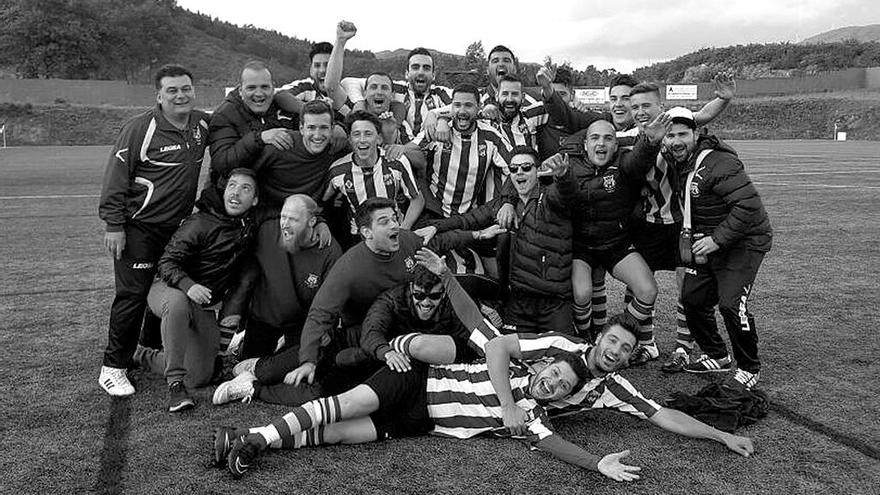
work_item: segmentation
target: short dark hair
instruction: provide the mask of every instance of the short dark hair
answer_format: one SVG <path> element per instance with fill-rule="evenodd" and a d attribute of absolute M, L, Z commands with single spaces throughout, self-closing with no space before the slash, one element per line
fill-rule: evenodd
<path fill-rule="evenodd" d="M 511 82 L 516 83 L 523 84 L 522 80 L 518 77 L 516 75 L 510 74 L 505 74 L 500 78 L 499 83 L 499 87 L 501 82 Z"/>
<path fill-rule="evenodd" d="M 571 70 L 567 67 L 561 66 L 557 68 L 556 76 L 552 82 L 555 83 L 562 84 L 568 87 L 573 86 L 573 79 Z"/>
<path fill-rule="evenodd" d="M 381 71 L 374 71 L 369 74 L 364 80 L 364 86 L 365 88 L 370 78 L 374 76 L 378 76 L 387 78 L 393 87 L 393 80 L 391 76 L 387 72 Z"/>
<path fill-rule="evenodd" d="M 424 288 L 430 288 L 441 282 L 441 278 L 420 264 L 416 264 L 412 274 L 411 283 L 416 286 Z"/>
<path fill-rule="evenodd" d="M 332 54 L 333 45 L 328 42 L 317 42 L 313 44 L 309 54 L 310 64 L 316 54 Z"/>
<path fill-rule="evenodd" d="M 258 181 L 256 172 L 252 169 L 243 167 L 237 167 L 232 169 L 219 180 L 217 185 L 219 190 L 225 190 L 226 187 L 230 178 L 235 175 L 241 175 L 249 177 L 253 180 L 255 185 L 258 185 Z M 259 187 L 257 187 L 254 194 L 258 194 Z"/>
<path fill-rule="evenodd" d="M 155 86 L 157 90 L 161 90 L 162 86 L 161 80 L 166 77 L 188 76 L 193 83 L 195 81 L 191 72 L 183 66 L 174 64 L 166 64 L 159 68 L 155 75 L 154 80 Z"/>
<path fill-rule="evenodd" d="M 359 121 L 367 121 L 371 123 L 375 126 L 377 133 L 381 134 L 382 130 L 382 123 L 376 115 L 371 112 L 364 110 L 357 110 L 348 114 L 345 119 L 345 127 L 346 131 L 350 136 L 351 132 L 351 128 L 354 122 Z"/>
<path fill-rule="evenodd" d="M 358 229 L 366 227 L 369 228 L 372 226 L 373 214 L 376 211 L 387 208 L 395 209 L 396 204 L 392 199 L 381 197 L 372 197 L 374 198 L 369 198 L 359 205 L 356 212 L 356 225 Z"/>
<path fill-rule="evenodd" d="M 492 56 L 495 52 L 505 52 L 510 53 L 512 57 L 515 64 L 519 63 L 513 51 L 507 47 L 503 45 L 497 45 L 492 48 L 489 52 L 487 56 L 487 60 L 490 60 Z"/>
<path fill-rule="evenodd" d="M 333 113 L 332 109 L 328 103 L 322 100 L 312 100 L 303 105 L 300 115 L 300 124 L 304 124 L 304 118 L 306 114 L 315 115 L 320 115 L 325 114 L 329 115 L 332 123 L 333 119 Z"/>
<path fill-rule="evenodd" d="M 660 97 L 660 89 L 658 85 L 653 83 L 647 82 L 642 82 L 632 87 L 630 93 L 630 97 L 637 94 L 652 93 L 656 94 L 659 99 Z"/>
<path fill-rule="evenodd" d="M 628 74 L 620 74 L 611 79 L 610 88 L 622 85 L 632 87 L 638 85 L 638 81 L 632 76 Z"/>
<path fill-rule="evenodd" d="M 639 336 L 639 330 L 640 326 L 639 323 L 633 315 L 625 311 L 610 317 L 602 329 L 602 333 L 606 332 L 609 329 L 614 326 L 619 326 L 633 335 L 638 342 Z"/>
<path fill-rule="evenodd" d="M 454 86 L 452 97 L 453 95 L 453 99 L 457 93 L 468 93 L 473 95 L 477 103 L 481 102 L 480 101 L 480 96 L 478 88 L 474 84 L 466 83 L 461 83 Z"/>
<path fill-rule="evenodd" d="M 409 64 L 409 60 L 414 56 L 418 55 L 422 55 L 430 57 L 433 65 L 434 61 L 433 55 L 430 52 L 430 51 L 423 47 L 416 47 L 410 51 L 407 57 L 407 65 Z M 433 68 L 436 69 L 436 67 Z"/>
<path fill-rule="evenodd" d="M 512 158 L 517 155 L 527 155 L 531 156 L 537 165 L 541 165 L 540 164 L 539 158 L 537 153 L 531 146 L 525 145 L 516 145 L 512 150 L 509 156 Z"/>
<path fill-rule="evenodd" d="M 563 362 L 567 363 L 571 367 L 578 379 L 578 380 L 571 389 L 570 394 L 576 393 L 592 376 L 587 366 L 582 353 L 576 352 L 570 352 L 564 351 L 555 355 L 552 363 Z"/>

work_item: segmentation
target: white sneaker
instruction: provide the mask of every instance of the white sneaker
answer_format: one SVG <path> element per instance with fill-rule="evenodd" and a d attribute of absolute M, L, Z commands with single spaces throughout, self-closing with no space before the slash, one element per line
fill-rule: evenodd
<path fill-rule="evenodd" d="M 134 394 L 135 390 L 127 377 L 125 369 L 102 366 L 100 375 L 98 381 L 99 385 L 111 396 L 129 396 Z"/>
<path fill-rule="evenodd" d="M 250 402 L 254 389 L 253 382 L 257 379 L 251 372 L 246 371 L 232 379 L 219 385 L 216 389 L 213 395 L 212 401 L 214 405 L 219 405 L 240 399 L 246 403 Z"/>
<path fill-rule="evenodd" d="M 759 372 L 752 373 L 737 367 L 733 376 L 729 376 L 725 383 L 729 385 L 736 383 L 748 390 L 755 386 L 758 383 L 760 376 Z"/>
<path fill-rule="evenodd" d="M 249 358 L 239 362 L 233 367 L 232 372 L 235 377 L 236 377 L 246 372 L 253 374 L 255 373 L 255 367 L 259 358 Z"/>

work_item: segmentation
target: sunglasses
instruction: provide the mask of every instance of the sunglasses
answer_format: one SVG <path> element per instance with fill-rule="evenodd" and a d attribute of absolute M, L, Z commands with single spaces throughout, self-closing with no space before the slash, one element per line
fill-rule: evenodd
<path fill-rule="evenodd" d="M 508 171 L 509 169 L 510 174 L 516 174 L 521 169 L 525 174 L 531 171 L 535 165 L 534 163 L 524 163 L 522 164 L 512 164 L 508 166 Z"/>
<path fill-rule="evenodd" d="M 433 301 L 439 301 L 444 295 L 443 291 L 434 292 L 412 291 L 412 297 L 417 301 L 422 301 L 426 299 L 429 299 Z"/>

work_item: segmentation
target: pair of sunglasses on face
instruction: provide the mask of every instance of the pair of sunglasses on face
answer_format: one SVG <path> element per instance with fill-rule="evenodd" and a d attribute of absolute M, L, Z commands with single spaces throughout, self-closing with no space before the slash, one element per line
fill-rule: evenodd
<path fill-rule="evenodd" d="M 531 162 L 525 162 L 527 163 L 513 164 L 509 165 L 508 168 L 510 174 L 516 174 L 521 169 L 524 173 L 530 172 L 535 166 L 535 164 Z"/>
<path fill-rule="evenodd" d="M 446 294 L 442 291 L 435 292 L 431 292 L 417 291 L 411 291 L 413 298 L 417 301 L 422 301 L 426 299 L 429 299 L 433 301 L 438 301 Z"/>

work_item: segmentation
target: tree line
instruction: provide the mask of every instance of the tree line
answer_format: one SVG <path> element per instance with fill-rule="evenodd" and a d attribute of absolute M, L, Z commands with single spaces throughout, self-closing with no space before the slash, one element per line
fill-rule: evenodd
<path fill-rule="evenodd" d="M 181 60 L 180 49 L 194 33 L 220 41 L 229 54 L 238 53 L 289 67 L 296 78 L 308 76 L 308 53 L 313 42 L 249 25 L 240 26 L 178 7 L 175 0 L 0 0 L 0 65 L 25 78 L 106 79 L 148 83 L 157 66 L 172 61 L 195 65 L 197 61 Z M 638 79 L 668 82 L 707 82 L 720 70 L 729 70 L 742 79 L 762 76 L 754 70 L 789 70 L 790 76 L 853 67 L 880 66 L 880 43 L 851 41 L 806 45 L 784 43 L 740 45 L 722 48 L 705 48 L 672 60 L 637 69 L 634 74 Z M 464 80 L 484 86 L 487 49 L 479 40 L 466 47 L 464 56 L 441 53 L 435 54 L 436 83 L 449 86 Z M 364 76 L 373 71 L 387 72 L 397 79 L 404 77 L 405 55 L 379 59 L 370 51 L 352 50 L 346 52 L 346 75 Z M 618 73 L 613 69 L 599 69 L 592 65 L 580 69 L 565 63 L 572 72 L 574 86 L 604 86 Z M 539 64 L 523 63 L 519 72 L 527 86 L 534 85 Z M 212 64 L 237 64 L 235 57 L 212 56 Z M 239 67 L 227 67 L 224 71 L 233 75 Z"/>

